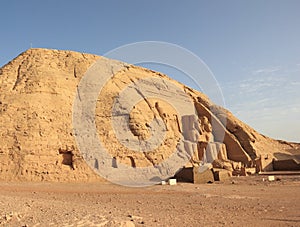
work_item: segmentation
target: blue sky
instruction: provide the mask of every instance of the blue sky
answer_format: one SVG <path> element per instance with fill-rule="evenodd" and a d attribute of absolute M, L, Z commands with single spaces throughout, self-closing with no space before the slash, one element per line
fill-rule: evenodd
<path fill-rule="evenodd" d="M 102 55 L 108 51 L 125 44 L 146 40 L 170 42 L 181 46 L 195 53 L 206 63 L 214 74 L 223 91 L 226 107 L 238 117 L 262 133 L 276 138 L 300 142 L 300 12 L 300 1 L 284 0 L 218 1 L 214 0 L 210 1 L 155 1 L 103 1 L 66 1 L 49 0 L 41 1 L 0 1 L 0 23 L 1 27 L 0 44 L 0 65 L 3 65 L 31 46 L 37 47 L 74 50 Z M 186 79 L 174 76 L 173 78 L 189 83 Z"/>

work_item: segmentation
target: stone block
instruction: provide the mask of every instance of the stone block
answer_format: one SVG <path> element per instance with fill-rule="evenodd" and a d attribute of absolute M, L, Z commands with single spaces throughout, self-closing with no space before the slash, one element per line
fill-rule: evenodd
<path fill-rule="evenodd" d="M 194 167 L 193 170 L 193 182 L 196 184 L 210 183 L 214 182 L 214 176 L 211 168 L 204 168 L 200 166 L 201 167 Z"/>
<path fill-rule="evenodd" d="M 177 184 L 177 180 L 175 179 L 169 179 L 168 184 L 171 185 L 176 185 Z"/>
<path fill-rule="evenodd" d="M 213 169 L 214 176 L 214 180 L 217 181 L 224 181 L 232 177 L 232 175 L 231 171 L 230 171 L 223 169 Z"/>
<path fill-rule="evenodd" d="M 275 181 L 275 176 L 268 176 L 268 181 Z"/>

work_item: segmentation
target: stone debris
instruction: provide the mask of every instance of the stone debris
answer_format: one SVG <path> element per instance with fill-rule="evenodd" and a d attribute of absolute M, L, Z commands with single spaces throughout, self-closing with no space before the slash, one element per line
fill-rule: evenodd
<path fill-rule="evenodd" d="M 224 181 L 230 179 L 231 176 L 232 178 L 232 172 L 225 169 L 213 169 L 214 177 L 215 180 L 218 181 Z"/>

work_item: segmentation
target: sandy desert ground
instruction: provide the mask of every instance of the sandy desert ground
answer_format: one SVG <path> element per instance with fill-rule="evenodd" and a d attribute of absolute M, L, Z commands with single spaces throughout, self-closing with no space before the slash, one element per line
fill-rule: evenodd
<path fill-rule="evenodd" d="M 0 220 L 1 226 L 300 226 L 300 176 L 276 176 L 276 181 L 270 182 L 266 181 L 267 176 L 251 176 L 249 177 L 236 177 L 224 182 L 209 184 L 198 184 L 180 183 L 174 186 L 166 185 L 159 185 L 143 188 L 131 188 L 105 183 L 58 183 L 0 182 Z"/>

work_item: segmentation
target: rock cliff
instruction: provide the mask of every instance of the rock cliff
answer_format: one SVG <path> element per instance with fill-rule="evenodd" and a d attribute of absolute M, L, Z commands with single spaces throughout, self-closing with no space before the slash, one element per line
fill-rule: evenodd
<path fill-rule="evenodd" d="M 122 164 L 134 167 L 155 166 L 167 159 L 172 155 L 180 140 L 183 140 L 181 150 L 189 154 L 190 159 L 185 165 L 197 166 L 204 162 L 217 162 L 220 168 L 227 168 L 233 171 L 241 166 L 248 167 L 256 167 L 257 171 L 273 169 L 272 160 L 277 160 L 294 158 L 299 160 L 300 149 L 298 144 L 275 140 L 260 134 L 250 127 L 236 118 L 228 111 L 214 104 L 203 94 L 169 78 L 164 74 L 136 66 L 124 64 L 120 70 L 114 74 L 101 91 L 96 101 L 95 116 L 96 129 L 100 140 L 108 149 L 114 161 L 114 165 Z M 4 66 L 0 70 L 0 180 L 59 181 L 96 181 L 103 180 L 88 165 L 76 144 L 72 119 L 74 101 L 78 93 L 78 85 L 89 68 L 97 61 L 104 59 L 108 65 L 111 60 L 98 56 L 74 52 L 43 49 L 29 49 Z M 112 109 L 116 102 L 116 97 L 129 85 L 145 78 L 167 81 L 164 86 L 152 84 L 161 93 L 167 95 L 171 92 L 176 103 L 184 102 L 184 95 L 189 98 L 196 112 L 184 116 L 179 115 L 175 106 L 158 97 L 144 98 L 135 103 L 127 117 L 128 121 L 128 127 L 120 131 L 120 136 L 116 135 L 112 120 Z M 150 139 L 153 135 L 151 123 L 155 122 L 164 128 L 165 133 L 163 139 L 158 147 L 152 149 Z M 128 137 L 132 137 L 137 144 L 141 144 L 145 141 L 145 147 L 153 150 L 145 152 L 138 152 L 125 146 Z M 123 108 L 119 105 L 118 110 Z M 176 89 L 180 90 L 179 94 Z"/>

